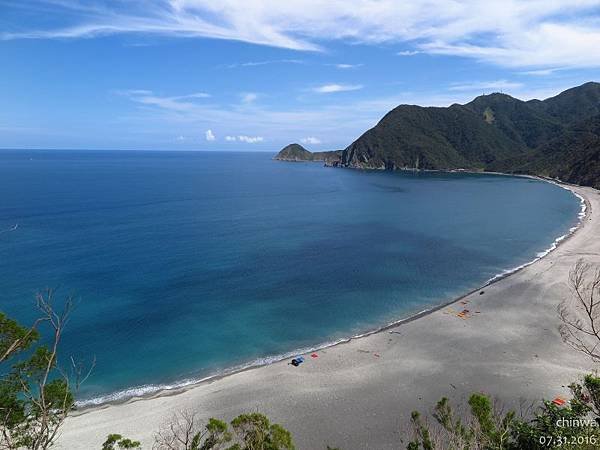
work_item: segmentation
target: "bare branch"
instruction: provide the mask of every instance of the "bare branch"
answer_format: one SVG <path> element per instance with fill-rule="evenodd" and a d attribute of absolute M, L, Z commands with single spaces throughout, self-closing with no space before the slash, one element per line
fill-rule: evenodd
<path fill-rule="evenodd" d="M 558 306 L 558 313 L 563 323 L 559 329 L 563 341 L 575 349 L 585 354 L 595 361 L 600 361 L 600 267 L 596 267 L 580 258 L 569 273 L 569 286 L 573 297 L 564 301 Z"/>

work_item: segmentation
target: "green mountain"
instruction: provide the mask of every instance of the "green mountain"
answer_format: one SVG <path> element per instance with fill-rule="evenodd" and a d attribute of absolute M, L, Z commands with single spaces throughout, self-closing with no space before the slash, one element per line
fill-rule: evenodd
<path fill-rule="evenodd" d="M 292 143 L 283 148 L 274 158 L 275 160 L 290 161 L 312 161 L 313 156 L 312 153 L 299 144 L 295 143 Z"/>
<path fill-rule="evenodd" d="M 514 160 L 500 161 L 493 169 L 505 172 L 532 174 L 554 178 L 577 184 L 590 186 L 600 189 L 600 114 L 569 127 L 560 136 L 545 143 L 525 156 Z"/>
<path fill-rule="evenodd" d="M 590 82 L 545 100 L 522 101 L 507 95 L 497 93 L 478 97 L 469 103 L 442 108 L 401 105 L 386 114 L 376 126 L 366 132 L 343 151 L 340 165 L 347 167 L 383 169 L 421 169 L 444 170 L 453 169 L 488 170 L 501 170 L 506 172 L 535 174 L 556 177 L 573 183 L 600 186 L 600 169 L 598 161 L 600 152 L 598 123 L 600 115 L 600 84 Z"/>
<path fill-rule="evenodd" d="M 341 150 L 334 151 L 314 152 L 309 151 L 299 144 L 293 143 L 283 148 L 273 159 L 283 161 L 292 161 L 296 162 L 301 161 L 324 161 L 326 164 L 335 165 L 340 161 L 342 152 Z"/>

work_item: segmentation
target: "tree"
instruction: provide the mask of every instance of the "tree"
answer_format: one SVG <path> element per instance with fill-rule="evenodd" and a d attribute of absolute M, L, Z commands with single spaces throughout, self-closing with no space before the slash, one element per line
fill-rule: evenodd
<path fill-rule="evenodd" d="M 551 447 L 558 447 L 568 450 L 591 450 L 600 448 L 600 439 L 597 422 L 600 417 L 597 413 L 597 402 L 594 406 L 594 397 L 597 401 L 599 393 L 600 379 L 588 374 L 581 383 L 574 383 L 569 386 L 573 397 L 565 406 L 559 406 L 549 401 L 544 401 L 542 405 L 531 420 L 520 420 L 515 422 L 513 430 L 514 448 L 541 449 Z"/>
<path fill-rule="evenodd" d="M 140 448 L 141 446 L 140 442 L 136 441 L 133 441 L 118 434 L 111 434 L 107 436 L 107 440 L 103 443 L 102 450 L 114 450 L 119 449 L 119 450 Z"/>
<path fill-rule="evenodd" d="M 227 423 L 217 419 L 211 418 L 205 426 L 201 426 L 196 414 L 189 411 L 183 411 L 176 414 L 156 432 L 153 450 L 215 450 L 222 449 L 231 443 L 226 450 L 295 450 L 290 432 L 278 424 L 271 424 L 269 420 L 265 415 L 258 413 L 243 414 L 235 418 L 231 423 L 234 433 L 229 431 Z"/>
<path fill-rule="evenodd" d="M 242 443 L 244 447 L 237 447 L 242 450 L 294 450 L 291 433 L 278 424 L 271 424 L 269 420 L 265 415 L 258 413 L 252 413 L 248 414 L 243 414 L 235 418 L 231 423 L 236 434 Z"/>
<path fill-rule="evenodd" d="M 573 296 L 559 305 L 558 310 L 562 323 L 559 329 L 563 340 L 573 348 L 591 357 L 593 361 L 600 362 L 600 266 L 596 267 L 580 258 L 571 270 L 569 276 L 569 286 Z"/>
<path fill-rule="evenodd" d="M 447 398 L 443 398 L 438 402 L 432 415 L 435 421 L 433 426 L 421 418 L 421 414 L 415 410 L 411 415 L 411 422 L 413 438 L 407 445 L 407 450 L 474 449 L 510 449 L 511 431 L 515 421 L 515 412 L 509 412 L 504 414 L 502 410 L 494 406 L 490 398 L 486 394 L 476 393 L 469 398 L 470 415 L 463 417 L 457 416 Z"/>
<path fill-rule="evenodd" d="M 213 418 L 209 419 L 208 425 L 202 426 L 196 414 L 190 411 L 187 410 L 174 414 L 170 420 L 162 426 L 155 436 L 153 449 L 158 450 L 215 450 L 221 448 L 223 444 L 231 441 L 232 437 L 225 422 Z"/>
<path fill-rule="evenodd" d="M 90 374 L 93 364 L 88 371 L 84 373 L 84 366 L 71 359 L 72 367 L 69 374 L 58 365 L 58 352 L 64 329 L 73 309 L 73 297 L 66 297 L 60 313 L 54 308 L 54 291 L 49 289 L 36 295 L 36 304 L 40 315 L 30 328 L 24 327 L 0 312 L 0 364 L 9 371 L 3 374 L 0 383 L 0 449 L 10 450 L 24 448 L 35 450 L 44 450 L 52 446 L 56 439 L 59 431 L 74 403 L 74 393 Z M 40 338 L 40 330 L 43 326 L 51 331 L 49 345 L 36 344 Z"/>

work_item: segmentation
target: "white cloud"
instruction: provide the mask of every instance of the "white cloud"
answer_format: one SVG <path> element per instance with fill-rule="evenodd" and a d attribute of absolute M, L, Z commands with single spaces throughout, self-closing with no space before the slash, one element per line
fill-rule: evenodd
<path fill-rule="evenodd" d="M 262 136 L 249 136 L 243 135 L 235 136 L 229 135 L 225 137 L 225 140 L 229 142 L 236 142 L 236 141 L 248 143 L 252 144 L 262 142 L 265 140 Z"/>
<path fill-rule="evenodd" d="M 414 50 L 403 50 L 405 51 L 401 51 L 397 52 L 397 55 L 402 56 L 413 56 L 422 52 Z"/>
<path fill-rule="evenodd" d="M 337 84 L 333 83 L 331 84 L 327 84 L 316 87 L 312 89 L 313 92 L 320 93 L 332 93 L 349 91 L 353 91 L 362 89 L 364 87 L 361 85 L 357 85 Z"/>
<path fill-rule="evenodd" d="M 197 92 L 199 93 L 194 93 L 186 95 L 173 97 L 172 98 L 176 100 L 185 99 L 205 98 L 210 98 L 211 96 L 210 94 L 202 92 Z"/>
<path fill-rule="evenodd" d="M 211 129 L 207 129 L 205 133 L 205 137 L 206 141 L 215 141 L 216 139 L 215 135 L 214 134 Z"/>
<path fill-rule="evenodd" d="M 304 144 L 320 144 L 322 141 L 319 139 L 315 137 L 305 137 L 307 138 L 302 138 L 301 141 Z"/>
<path fill-rule="evenodd" d="M 185 137 L 182 135 L 180 135 L 176 137 L 176 141 L 181 142 L 185 141 Z"/>
<path fill-rule="evenodd" d="M 265 140 L 262 136 L 249 136 L 241 135 L 237 137 L 239 141 L 252 144 L 262 142 Z"/>
<path fill-rule="evenodd" d="M 559 68 L 551 68 L 547 69 L 543 69 L 527 71 L 520 72 L 525 75 L 540 76 L 547 76 L 551 75 L 560 70 L 562 70 Z"/>
<path fill-rule="evenodd" d="M 37 38 L 72 38 L 125 33 L 153 34 L 180 37 L 204 37 L 233 40 L 305 51 L 322 50 L 325 44 L 334 40 L 367 44 L 387 43 L 410 44 L 412 48 L 399 53 L 408 55 L 415 51 L 467 57 L 509 67 L 537 68 L 556 67 L 600 67 L 600 5 L 598 0 L 462 0 L 435 0 L 404 2 L 397 0 L 292 0 L 284 2 L 280 0 L 159 0 L 152 2 L 116 2 L 39 0 L 25 3 L 19 7 L 32 9 L 49 6 L 45 11 L 54 17 L 46 22 L 63 24 L 56 28 L 42 28 L 0 33 L 0 39 Z M 6 29 L 23 30 L 22 24 L 5 22 Z"/>
<path fill-rule="evenodd" d="M 156 95 L 150 90 L 133 89 L 133 90 L 116 91 L 116 93 L 127 97 L 141 104 L 158 107 L 175 111 L 185 112 L 194 109 L 197 104 L 192 101 L 195 99 L 201 99 L 210 98 L 209 94 L 201 92 L 177 96 L 162 96 Z"/>
<path fill-rule="evenodd" d="M 304 62 L 303 60 L 295 59 L 280 59 L 278 60 L 251 61 L 240 63 L 236 63 L 227 65 L 226 67 L 231 69 L 241 67 L 251 67 L 267 65 L 274 64 L 303 64 Z"/>
<path fill-rule="evenodd" d="M 524 84 L 516 82 L 512 82 L 505 80 L 496 80 L 494 81 L 474 82 L 468 83 L 454 84 L 449 87 L 449 90 L 456 91 L 486 91 L 490 90 L 497 91 L 512 90 L 517 89 L 522 87 Z"/>
<path fill-rule="evenodd" d="M 248 104 L 253 103 L 258 98 L 258 94 L 257 93 L 249 92 L 247 93 L 245 93 L 241 94 L 241 98 L 243 103 Z"/>
<path fill-rule="evenodd" d="M 341 63 L 339 64 L 335 64 L 334 66 L 339 69 L 352 69 L 357 68 L 363 66 L 363 64 L 353 64 Z"/>

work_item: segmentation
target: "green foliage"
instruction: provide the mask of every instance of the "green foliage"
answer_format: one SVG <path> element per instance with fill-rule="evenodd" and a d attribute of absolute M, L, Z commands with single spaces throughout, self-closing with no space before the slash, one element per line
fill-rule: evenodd
<path fill-rule="evenodd" d="M 205 427 L 199 427 L 196 414 L 189 411 L 183 411 L 174 415 L 170 421 L 165 424 L 155 436 L 154 450 L 218 450 L 226 448 L 228 450 L 295 450 L 290 432 L 278 424 L 272 424 L 265 415 L 258 413 L 242 414 L 231 421 L 232 433 L 227 423 L 211 417 Z"/>
<path fill-rule="evenodd" d="M 28 348 L 31 344 L 39 339 L 39 333 L 34 329 L 29 329 L 22 326 L 14 320 L 9 318 L 5 314 L 0 312 L 0 362 L 2 362 L 15 354 Z"/>
<path fill-rule="evenodd" d="M 421 449 L 428 450 L 433 450 L 434 446 L 430 434 L 429 428 L 426 423 L 425 425 L 422 421 L 420 413 L 414 410 L 411 415 L 411 419 L 414 429 L 416 435 L 415 439 L 408 444 L 407 449 L 410 450 L 417 450 Z"/>
<path fill-rule="evenodd" d="M 436 420 L 443 428 L 447 432 L 451 442 L 454 447 L 459 448 L 464 444 L 470 444 L 474 438 L 474 431 L 463 424 L 461 420 L 455 416 L 448 399 L 444 397 L 440 400 L 436 406 L 433 416 Z"/>
<path fill-rule="evenodd" d="M 545 401 L 540 409 L 530 421 L 517 421 L 513 434 L 518 448 L 542 449 L 549 447 L 541 442 L 553 442 L 560 443 L 560 447 L 567 450 L 586 449 L 595 449 L 600 447 L 600 428 L 592 424 L 599 419 L 597 411 L 597 399 L 599 379 L 589 374 L 583 379 L 583 384 L 573 383 L 570 387 L 573 396 L 568 405 L 560 407 L 549 401 Z"/>
<path fill-rule="evenodd" d="M 201 445 L 200 441 L 202 437 L 200 433 L 196 434 L 193 439 L 191 450 L 208 450 L 220 448 L 221 445 L 231 441 L 232 440 L 232 436 L 228 429 L 227 423 L 217 419 L 211 418 L 206 426 L 206 431 L 204 441 Z"/>
<path fill-rule="evenodd" d="M 72 307 L 72 300 L 67 298 L 62 312 L 58 313 L 53 309 L 52 300 L 53 292 L 49 290 L 36 297 L 41 316 L 31 328 L 24 327 L 0 312 L 0 358 L 2 374 L 0 381 L 0 448 L 11 450 L 26 448 L 32 450 L 42 450 L 50 448 L 58 435 L 58 431 L 75 402 L 68 378 L 57 366 L 57 354 L 62 333 Z M 51 330 L 53 338 L 49 347 L 36 344 L 41 335 L 36 328 L 43 324 Z"/>
<path fill-rule="evenodd" d="M 484 394 L 476 393 L 469 398 L 470 416 L 466 421 L 462 418 L 456 417 L 448 399 L 443 397 L 437 404 L 433 415 L 437 425 L 437 432 L 434 440 L 431 427 L 420 418 L 420 414 L 416 411 L 411 414 L 414 438 L 407 446 L 407 450 L 434 450 L 440 448 L 461 449 L 465 450 L 472 449 L 507 449 L 511 448 L 509 443 L 511 435 L 511 428 L 515 421 L 514 413 L 510 412 L 503 416 L 495 412 L 490 398 Z"/>
<path fill-rule="evenodd" d="M 231 423 L 236 434 L 241 441 L 243 447 L 238 447 L 242 450 L 292 450 L 295 448 L 292 441 L 291 433 L 278 424 L 271 424 L 269 420 L 265 415 L 258 413 L 252 413 L 248 414 L 243 414 L 235 418 Z"/>
<path fill-rule="evenodd" d="M 475 393 L 469 398 L 470 416 L 461 418 L 456 416 L 448 400 L 443 397 L 436 406 L 433 415 L 435 422 L 432 427 L 416 412 L 411 413 L 411 421 L 413 438 L 407 445 L 407 450 L 439 450 L 443 449 L 466 450 L 519 450 L 523 449 L 534 450 L 559 447 L 568 450 L 588 450 L 600 448 L 600 428 L 595 424 L 600 418 L 597 412 L 600 389 L 600 378 L 588 374 L 581 383 L 575 383 L 570 386 L 573 397 L 567 405 L 558 406 L 548 401 L 544 402 L 531 418 L 517 418 L 513 411 L 503 414 L 495 410 L 490 398 L 486 394 Z"/>
<path fill-rule="evenodd" d="M 115 450 L 119 449 L 121 450 L 128 449 L 141 448 L 141 444 L 137 441 L 133 441 L 127 438 L 123 438 L 120 434 L 111 434 L 107 436 L 107 440 L 103 443 L 102 450 Z"/>

